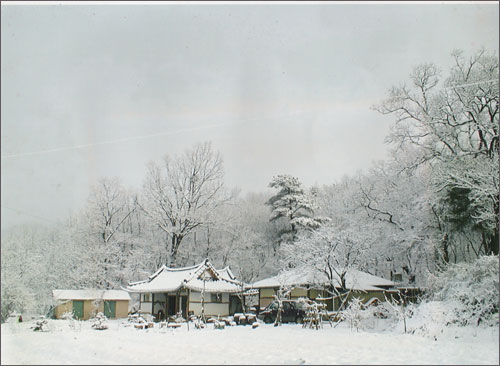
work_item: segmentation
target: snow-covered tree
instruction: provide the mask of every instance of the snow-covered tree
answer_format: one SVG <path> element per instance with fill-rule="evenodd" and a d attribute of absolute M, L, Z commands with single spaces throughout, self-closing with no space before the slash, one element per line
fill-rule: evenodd
<path fill-rule="evenodd" d="M 70 272 L 72 267 L 79 263 L 76 247 L 67 235 L 55 228 L 38 225 L 22 225 L 2 231 L 1 280 L 1 300 L 2 322 L 10 312 L 25 312 L 31 314 L 45 315 L 53 304 L 52 299 L 52 290 L 56 288 L 65 288 L 71 286 L 73 282 Z"/>
<path fill-rule="evenodd" d="M 131 280 L 138 268 L 133 269 L 137 263 L 134 259 L 139 252 L 143 254 L 144 241 L 141 241 L 141 236 L 148 236 L 139 208 L 136 194 L 124 188 L 117 178 L 102 178 L 96 186 L 92 187 L 87 206 L 74 218 L 73 222 L 75 239 L 83 249 L 81 256 L 84 264 L 76 270 L 80 279 L 80 286 L 103 288 L 116 288 Z M 140 259 L 147 263 L 148 259 L 143 257 Z"/>
<path fill-rule="evenodd" d="M 379 237 L 372 249 L 372 254 L 379 264 L 388 263 L 390 272 L 404 272 L 409 282 L 423 284 L 429 272 L 434 270 L 436 237 L 438 226 L 432 211 L 432 193 L 429 186 L 429 173 L 423 166 L 416 170 L 404 170 L 396 160 L 388 160 L 374 165 L 367 174 L 360 176 L 357 182 L 359 193 L 359 202 L 366 216 L 371 220 L 370 224 L 372 235 Z M 387 271 L 383 276 L 388 276 Z"/>
<path fill-rule="evenodd" d="M 302 186 L 301 182 L 295 177 L 288 175 L 276 175 L 270 183 L 269 187 L 277 189 L 277 193 L 269 199 L 268 204 L 271 208 L 271 221 L 282 219 L 287 223 L 281 234 L 281 240 L 294 240 L 297 234 L 300 229 L 310 230 L 314 230 L 320 227 L 323 222 L 328 219 L 320 217 L 314 217 L 314 210 L 318 208 L 314 199 L 314 194 L 305 190 Z"/>
<path fill-rule="evenodd" d="M 148 171 L 144 185 L 144 198 L 142 207 L 154 224 L 158 226 L 167 236 L 166 247 L 169 255 L 167 259 L 170 264 L 176 264 L 178 250 L 185 237 L 196 229 L 212 222 L 213 218 L 213 212 L 219 207 L 230 200 L 231 196 L 225 191 L 223 179 L 224 174 L 222 159 L 219 153 L 213 150 L 210 143 L 197 144 L 192 148 L 185 151 L 183 155 L 173 158 L 165 156 L 162 167 L 153 162 L 148 165 Z"/>
<path fill-rule="evenodd" d="M 293 243 L 285 243 L 282 248 L 285 254 L 284 261 L 298 270 L 318 280 L 317 286 L 323 287 L 326 283 L 331 294 L 344 299 L 349 290 L 347 283 L 347 275 L 349 271 L 366 268 L 370 262 L 369 251 L 371 239 L 368 231 L 354 225 L 337 225 L 330 223 L 323 226 L 308 235 L 303 234 Z"/>
<path fill-rule="evenodd" d="M 499 68 L 497 55 L 480 50 L 467 60 L 461 50 L 452 53 L 455 65 L 451 68 L 447 77 L 443 79 L 440 71 L 435 65 L 425 64 L 415 67 L 411 75 L 412 87 L 404 86 L 392 88 L 388 99 L 375 109 L 382 113 L 396 116 L 396 122 L 388 139 L 398 151 L 406 149 L 410 146 L 416 147 L 413 160 L 407 162 L 406 168 L 411 169 L 427 163 L 432 169 L 432 181 L 435 186 L 435 202 L 434 211 L 439 221 L 442 234 L 442 257 L 446 263 L 453 254 L 448 250 L 461 245 L 457 242 L 471 242 L 469 249 L 483 248 L 485 254 L 498 253 L 498 210 L 498 123 Z"/>

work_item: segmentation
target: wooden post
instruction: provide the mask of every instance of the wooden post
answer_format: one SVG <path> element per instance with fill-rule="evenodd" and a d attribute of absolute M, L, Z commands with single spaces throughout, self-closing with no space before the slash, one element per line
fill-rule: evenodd
<path fill-rule="evenodd" d="M 202 302 L 202 312 L 201 316 L 202 320 L 205 324 L 206 320 L 205 319 L 204 302 L 205 284 L 205 276 L 203 276 L 203 290 L 201 294 Z"/>
<path fill-rule="evenodd" d="M 152 293 L 151 296 L 151 300 L 152 306 L 151 310 L 153 318 L 155 316 L 154 309 L 154 293 Z"/>

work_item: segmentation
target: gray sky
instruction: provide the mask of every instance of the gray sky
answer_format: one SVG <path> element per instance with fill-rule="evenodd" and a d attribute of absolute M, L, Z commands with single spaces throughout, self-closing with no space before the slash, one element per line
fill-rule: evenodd
<path fill-rule="evenodd" d="M 390 4 L 303 4 L 251 5 L 245 4 L 205 5 L 32 5 L 10 6 L 2 3 L 1 18 L 1 223 L 3 228 L 28 221 L 59 220 L 83 207 L 89 192 L 89 186 L 104 176 L 119 176 L 124 186 L 141 187 L 147 161 L 160 159 L 166 153 L 175 154 L 201 141 L 210 140 L 224 158 L 227 184 L 248 191 L 265 191 L 273 175 L 287 173 L 297 176 L 305 185 L 328 184 L 386 157 L 387 146 L 383 143 L 392 119 L 370 110 L 370 106 L 382 100 L 390 87 L 406 80 L 413 66 L 422 62 L 434 62 L 445 70 L 450 66 L 452 49 L 460 48 L 470 53 L 483 46 L 498 53 L 499 33 L 498 4 Z"/>

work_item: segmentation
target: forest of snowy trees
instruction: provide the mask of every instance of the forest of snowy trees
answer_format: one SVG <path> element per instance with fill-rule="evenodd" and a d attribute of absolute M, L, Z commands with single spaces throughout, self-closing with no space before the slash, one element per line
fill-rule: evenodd
<path fill-rule="evenodd" d="M 58 288 L 119 288 L 131 281 L 144 279 L 162 265 L 183 266 L 198 263 L 207 257 L 219 268 L 229 265 L 238 278 L 248 283 L 276 274 L 285 265 L 340 269 L 357 268 L 386 278 L 400 272 L 408 283 L 418 286 L 428 285 L 430 275 L 447 269 L 448 264 L 473 262 L 486 255 L 498 255 L 499 192 L 498 127 L 499 72 L 497 53 L 480 50 L 471 56 L 458 51 L 453 53 L 454 66 L 449 70 L 440 70 L 432 64 L 416 65 L 405 83 L 393 88 L 381 103 L 373 107 L 373 113 L 382 113 L 394 121 L 387 143 L 390 149 L 390 159 L 373 163 L 371 169 L 322 186 L 304 187 L 298 178 L 279 171 L 260 192 L 243 194 L 225 185 L 223 159 L 211 142 L 199 143 L 174 156 L 170 154 L 149 165 L 141 187 L 125 187 L 118 178 L 104 177 L 92 190 L 85 208 L 57 226 L 25 225 L 2 230 L 1 275 L 2 320 L 12 311 L 43 313 L 52 305 L 51 290 Z"/>

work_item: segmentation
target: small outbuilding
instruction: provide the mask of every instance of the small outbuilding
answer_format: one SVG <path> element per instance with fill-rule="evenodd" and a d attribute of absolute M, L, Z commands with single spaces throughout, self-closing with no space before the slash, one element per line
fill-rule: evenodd
<path fill-rule="evenodd" d="M 53 297 L 57 305 L 54 310 L 54 317 L 58 319 L 62 318 L 63 314 L 69 312 L 73 313 L 74 317 L 81 320 L 87 320 L 91 318 L 98 312 L 103 312 L 106 317 L 110 319 L 120 318 L 124 318 L 128 317 L 129 303 L 131 299 L 128 293 L 122 290 L 105 290 L 87 289 L 85 290 L 53 290 Z"/>

